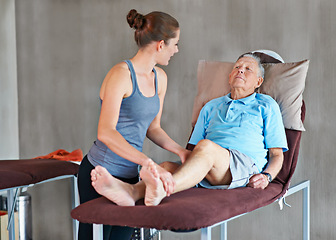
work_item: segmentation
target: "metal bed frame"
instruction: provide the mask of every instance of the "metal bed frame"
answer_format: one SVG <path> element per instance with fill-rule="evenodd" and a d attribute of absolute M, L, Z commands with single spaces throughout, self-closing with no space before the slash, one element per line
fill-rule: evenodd
<path fill-rule="evenodd" d="M 309 240 L 310 238 L 310 184 L 310 180 L 306 180 L 292 187 L 290 187 L 284 197 L 283 197 L 277 200 L 285 202 L 285 197 L 289 196 L 302 190 L 303 191 L 302 210 L 303 215 L 302 218 L 303 234 L 302 236 L 303 240 Z M 221 240 L 228 240 L 227 235 L 227 223 L 230 221 L 240 217 L 249 213 L 245 213 L 240 215 L 239 215 L 205 228 L 201 228 L 201 240 L 211 240 L 211 229 L 216 226 L 220 225 L 221 233 Z"/>
<path fill-rule="evenodd" d="M 26 191 L 28 187 L 31 187 L 37 184 L 40 184 L 58 180 L 66 179 L 70 178 L 71 182 L 72 194 L 71 199 L 72 208 L 74 208 L 79 205 L 79 200 L 77 184 L 77 177 L 74 175 L 62 175 L 64 176 L 60 176 L 53 178 L 52 178 L 33 184 L 26 185 L 9 188 L 5 189 L 1 189 L 0 192 L 7 191 L 7 195 L 8 217 L 8 225 L 7 227 L 9 240 L 15 240 L 15 231 L 14 214 L 15 204 L 20 193 Z M 76 240 L 77 238 L 78 225 L 78 221 L 77 221 L 73 219 L 73 240 Z"/>

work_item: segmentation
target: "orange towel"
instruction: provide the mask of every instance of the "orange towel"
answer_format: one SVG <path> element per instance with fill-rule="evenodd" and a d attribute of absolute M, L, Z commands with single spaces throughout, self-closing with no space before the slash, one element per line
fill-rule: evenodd
<path fill-rule="evenodd" d="M 81 149 L 77 149 L 70 153 L 65 150 L 61 149 L 57 150 L 44 156 L 41 156 L 33 158 L 34 159 L 54 159 L 64 161 L 81 161 L 83 157 L 83 154 Z"/>
<path fill-rule="evenodd" d="M 0 216 L 7 215 L 7 211 L 0 210 Z"/>

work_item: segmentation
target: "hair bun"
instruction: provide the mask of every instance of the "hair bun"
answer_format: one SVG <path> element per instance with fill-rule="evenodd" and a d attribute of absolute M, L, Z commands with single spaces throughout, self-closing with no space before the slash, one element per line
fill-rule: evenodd
<path fill-rule="evenodd" d="M 130 27 L 136 29 L 136 30 L 141 29 L 145 21 L 145 19 L 143 15 L 138 13 L 135 9 L 131 9 L 127 16 L 127 21 Z"/>

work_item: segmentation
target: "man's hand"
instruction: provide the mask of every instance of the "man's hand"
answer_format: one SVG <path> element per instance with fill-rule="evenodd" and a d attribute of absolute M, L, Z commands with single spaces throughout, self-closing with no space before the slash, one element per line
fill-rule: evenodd
<path fill-rule="evenodd" d="M 254 175 L 249 179 L 249 183 L 246 185 L 249 187 L 263 189 L 265 189 L 268 185 L 269 184 L 267 176 L 263 174 L 259 173 Z"/>
<path fill-rule="evenodd" d="M 272 176 L 273 180 L 277 175 L 281 169 L 283 161 L 284 155 L 283 157 L 283 152 L 282 148 L 270 148 L 269 151 L 269 161 L 267 167 L 264 171 L 268 173 Z M 247 186 L 254 188 L 264 189 L 268 186 L 269 182 L 268 181 L 268 177 L 264 174 L 258 173 L 260 174 L 256 174 L 251 177 Z"/>

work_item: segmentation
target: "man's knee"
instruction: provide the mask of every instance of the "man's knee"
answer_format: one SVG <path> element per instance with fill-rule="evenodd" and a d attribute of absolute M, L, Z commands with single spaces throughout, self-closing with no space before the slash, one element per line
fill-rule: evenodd
<path fill-rule="evenodd" d="M 200 140 L 195 147 L 194 151 L 207 152 L 211 152 L 214 147 L 215 143 L 210 140 L 206 139 L 202 139 L 204 140 Z"/>
<path fill-rule="evenodd" d="M 229 157 L 229 153 L 228 149 L 224 148 L 210 140 L 206 139 L 202 139 L 204 140 L 199 141 L 194 150 L 192 151 L 199 154 L 201 154 L 208 159 L 212 158 L 216 159 L 219 155 L 220 157 L 220 159 L 226 159 L 226 157 Z"/>

